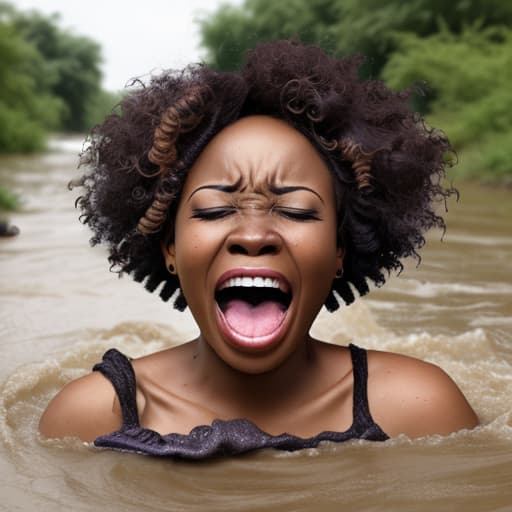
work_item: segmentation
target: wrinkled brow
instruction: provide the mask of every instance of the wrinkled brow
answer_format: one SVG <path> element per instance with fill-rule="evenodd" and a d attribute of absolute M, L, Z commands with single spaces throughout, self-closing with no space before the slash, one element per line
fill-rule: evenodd
<path fill-rule="evenodd" d="M 205 189 L 210 189 L 219 191 L 227 193 L 232 193 L 236 191 L 239 187 L 239 183 L 237 183 L 233 185 L 223 185 L 219 184 L 205 185 L 199 187 L 192 192 L 188 198 L 187 201 L 189 201 L 194 194 L 199 191 Z"/>
<path fill-rule="evenodd" d="M 308 191 L 312 193 L 318 197 L 323 204 L 324 202 L 320 195 L 315 191 L 307 187 L 301 186 L 285 186 L 281 187 L 275 186 L 271 186 L 269 189 L 273 194 L 278 195 L 283 195 L 294 192 L 299 191 Z M 239 188 L 240 182 L 238 182 L 232 185 L 224 185 L 220 184 L 204 185 L 199 187 L 192 192 L 186 201 L 189 201 L 193 195 L 197 192 L 201 190 L 208 189 L 219 191 L 226 193 L 231 193 L 235 192 Z"/>
<path fill-rule="evenodd" d="M 324 202 L 320 195 L 314 190 L 307 187 L 301 186 L 285 186 L 283 187 L 271 186 L 270 189 L 271 192 L 276 195 L 282 195 L 293 192 L 298 191 L 308 191 L 312 193 L 318 197 L 323 204 Z"/>

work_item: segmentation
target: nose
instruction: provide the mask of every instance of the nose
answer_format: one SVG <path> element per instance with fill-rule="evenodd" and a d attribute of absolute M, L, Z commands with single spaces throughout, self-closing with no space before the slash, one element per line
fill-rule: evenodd
<path fill-rule="evenodd" d="M 241 254 L 251 256 L 256 256 L 278 254 L 282 247 L 282 241 L 281 236 L 274 230 L 272 219 L 258 219 L 253 218 L 249 219 L 241 220 L 236 229 L 228 236 L 227 243 L 228 251 L 232 254 Z"/>

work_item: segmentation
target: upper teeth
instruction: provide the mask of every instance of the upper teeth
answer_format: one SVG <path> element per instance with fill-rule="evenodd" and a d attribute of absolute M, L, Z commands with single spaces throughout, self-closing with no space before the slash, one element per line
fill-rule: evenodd
<path fill-rule="evenodd" d="M 258 277 L 234 277 L 225 281 L 219 288 L 219 290 L 230 287 L 258 287 L 275 288 L 280 289 L 280 283 L 278 279 Z"/>

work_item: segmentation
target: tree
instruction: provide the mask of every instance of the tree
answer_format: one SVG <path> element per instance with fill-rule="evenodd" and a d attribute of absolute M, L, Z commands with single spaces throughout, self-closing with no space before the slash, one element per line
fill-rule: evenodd
<path fill-rule="evenodd" d="M 4 4 L 0 4 L 0 151 L 29 151 L 43 148 L 45 130 L 58 127 L 63 104 L 59 99 L 52 96 L 50 91 L 47 70 L 44 60 L 34 47 L 25 41 L 18 32 L 10 17 L 12 11 Z"/>
<path fill-rule="evenodd" d="M 396 36 L 397 49 L 391 56 L 382 73 L 383 77 L 392 87 L 403 88 L 415 80 L 424 80 L 428 85 L 432 97 L 427 118 L 435 127 L 441 125 L 460 154 L 459 173 L 468 176 L 489 179 L 505 178 L 512 175 L 512 95 L 509 90 L 512 79 L 512 30 L 501 27 L 490 27 L 483 29 L 476 25 L 465 29 L 459 34 L 452 33 L 446 27 L 439 33 L 423 38 L 413 34 L 401 34 Z"/>
<path fill-rule="evenodd" d="M 88 38 L 74 35 L 58 27 L 58 19 L 56 15 L 48 17 L 33 11 L 29 13 L 17 13 L 13 18 L 14 25 L 24 40 L 35 47 L 44 60 L 46 69 L 44 75 L 50 83 L 50 89 L 53 95 L 59 98 L 64 102 L 65 108 L 62 113 L 61 124 L 61 130 L 79 131 L 90 128 L 86 125 L 88 116 L 87 110 L 90 102 L 100 93 L 101 76 L 100 65 L 101 60 L 100 45 Z"/>
<path fill-rule="evenodd" d="M 246 0 L 242 6 L 222 5 L 214 15 L 199 20 L 202 46 L 207 50 L 206 61 L 216 69 L 226 71 L 239 69 L 247 50 L 251 48 L 258 42 L 291 37 L 299 37 L 304 43 L 316 43 L 330 50 L 335 49 L 336 40 L 330 35 L 330 28 L 339 15 L 338 2 L 331 0 L 290 0 L 286 2 L 276 2 L 272 0 Z"/>
<path fill-rule="evenodd" d="M 424 37 L 439 31 L 440 24 L 444 24 L 452 33 L 460 33 L 465 27 L 478 21 L 482 28 L 499 24 L 512 24 L 512 3 L 507 0 L 455 0 L 448 2 L 441 0 L 386 0 L 290 0 L 282 3 L 271 0 L 246 0 L 242 6 L 223 5 L 215 14 L 199 20 L 203 46 L 206 50 L 206 61 L 220 70 L 233 70 L 239 67 L 246 51 L 257 42 L 281 38 L 297 37 L 307 43 L 316 43 L 325 49 L 339 54 L 362 53 L 368 57 L 368 64 L 365 71 L 365 75 L 378 76 L 395 47 L 394 33 L 404 31 L 411 31 L 420 36 Z"/>

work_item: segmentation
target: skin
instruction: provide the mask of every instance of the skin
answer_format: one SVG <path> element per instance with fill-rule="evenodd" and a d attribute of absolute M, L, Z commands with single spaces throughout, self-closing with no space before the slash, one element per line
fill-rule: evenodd
<path fill-rule="evenodd" d="M 343 431 L 351 426 L 353 377 L 348 348 L 328 344 L 310 337 L 309 330 L 329 291 L 337 270 L 342 268 L 344 252 L 336 243 L 336 217 L 332 178 L 324 162 L 307 139 L 284 122 L 264 116 L 254 116 L 237 121 L 225 129 L 212 140 L 191 168 L 184 187 L 176 218 L 175 232 L 166 234 L 161 244 L 167 266 L 172 264 L 179 277 L 181 287 L 201 332 L 198 338 L 188 343 L 133 361 L 137 382 L 137 402 L 142 425 L 164 434 L 172 432 L 188 433 L 194 426 L 211 423 L 215 419 L 247 418 L 272 435 L 287 432 L 308 438 L 323 430 Z M 368 396 L 372 417 L 389 436 L 405 434 L 411 437 L 448 433 L 478 425 L 478 418 L 452 380 L 439 367 L 405 356 L 375 351 L 368 351 Z M 283 333 L 269 346 L 262 348 L 236 346 L 220 329 L 214 296 L 219 277 L 232 268 L 273 269 L 281 273 L 291 286 L 292 298 Z M 121 426 L 121 412 L 111 384 L 100 373 L 93 373 L 69 384 L 51 401 L 40 422 L 40 432 L 47 437 L 76 436 L 88 442 Z"/>

